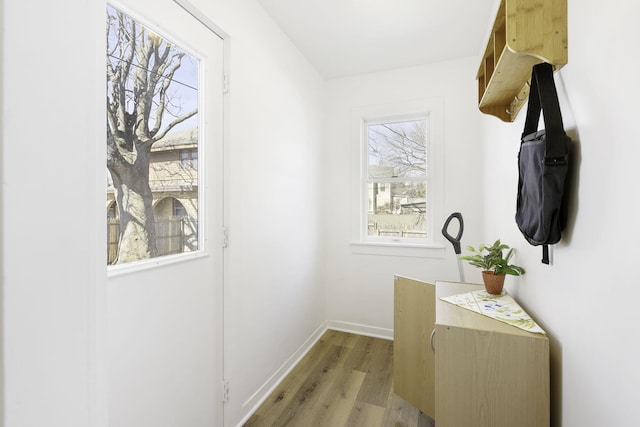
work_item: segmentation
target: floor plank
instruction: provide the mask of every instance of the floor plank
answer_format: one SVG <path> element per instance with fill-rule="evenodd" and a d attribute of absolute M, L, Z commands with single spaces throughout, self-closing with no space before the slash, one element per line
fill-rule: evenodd
<path fill-rule="evenodd" d="M 341 426 L 345 425 L 349 417 L 359 391 L 365 378 L 366 374 L 362 372 L 354 371 L 347 372 L 343 369 L 339 369 L 332 373 L 338 376 L 337 380 L 323 388 L 320 404 L 314 407 L 305 418 L 306 426 Z"/>
<path fill-rule="evenodd" d="M 356 402 L 347 421 L 346 425 L 353 427 L 381 427 L 385 413 L 385 408 L 380 406 L 373 405 L 362 402 Z"/>
<path fill-rule="evenodd" d="M 311 412 L 318 403 L 321 386 L 328 387 L 333 380 L 330 374 L 330 369 L 335 367 L 341 361 L 346 348 L 332 344 L 322 357 L 306 371 L 296 368 L 296 376 L 293 380 L 288 382 L 288 386 L 275 396 L 271 395 L 269 400 L 276 403 L 277 410 L 272 414 L 265 414 L 264 421 L 268 424 L 253 424 L 256 425 L 289 426 L 302 425 L 297 422 L 304 422 L 307 412 Z"/>
<path fill-rule="evenodd" d="M 375 339 L 372 346 L 368 363 L 363 369 L 366 369 L 366 376 L 357 400 L 383 407 L 387 406 L 388 396 L 391 391 L 393 376 L 393 342 L 379 339 Z"/>
<path fill-rule="evenodd" d="M 393 393 L 393 341 L 328 330 L 243 426 L 248 427 L 359 427 L 434 427 L 433 421 L 398 396 Z"/>

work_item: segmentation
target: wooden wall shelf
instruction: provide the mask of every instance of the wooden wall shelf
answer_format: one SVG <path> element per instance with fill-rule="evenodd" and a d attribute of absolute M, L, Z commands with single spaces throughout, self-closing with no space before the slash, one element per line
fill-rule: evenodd
<path fill-rule="evenodd" d="M 557 71 L 568 62 L 567 25 L 567 0 L 502 0 L 477 74 L 479 107 L 483 113 L 495 116 L 506 122 L 512 122 L 529 95 L 529 82 L 533 65 L 543 62 L 551 63 Z"/>

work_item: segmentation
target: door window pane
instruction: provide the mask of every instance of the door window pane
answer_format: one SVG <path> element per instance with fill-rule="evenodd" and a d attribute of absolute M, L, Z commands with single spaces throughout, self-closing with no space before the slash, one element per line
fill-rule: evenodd
<path fill-rule="evenodd" d="M 166 255 L 191 251 L 199 249 L 198 228 L 198 157 L 199 143 L 198 108 L 199 60 L 177 44 L 161 36 L 113 6 L 107 4 L 107 50 L 106 54 L 107 86 L 107 193 L 109 225 L 108 230 L 108 264 L 123 264 Z M 166 209 L 166 200 L 180 200 L 180 209 Z"/>

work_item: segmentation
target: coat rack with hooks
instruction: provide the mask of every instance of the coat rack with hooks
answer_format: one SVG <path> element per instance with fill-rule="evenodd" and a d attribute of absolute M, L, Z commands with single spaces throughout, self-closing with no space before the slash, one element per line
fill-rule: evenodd
<path fill-rule="evenodd" d="M 551 63 L 557 71 L 568 62 L 567 31 L 567 0 L 501 0 L 500 4 L 477 75 L 479 108 L 483 113 L 495 116 L 506 122 L 512 122 L 528 98 L 531 72 L 533 65 L 543 62 Z"/>

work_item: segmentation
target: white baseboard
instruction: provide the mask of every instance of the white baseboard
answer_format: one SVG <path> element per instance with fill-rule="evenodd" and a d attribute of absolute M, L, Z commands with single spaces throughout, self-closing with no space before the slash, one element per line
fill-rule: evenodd
<path fill-rule="evenodd" d="M 308 352 L 328 329 L 333 330 L 351 333 L 378 338 L 393 340 L 393 329 L 388 329 L 346 322 L 336 321 L 326 321 L 317 329 L 312 334 L 276 372 L 241 406 L 244 408 L 251 408 L 246 415 L 236 427 L 240 427 L 246 423 L 268 397 Z"/>
<path fill-rule="evenodd" d="M 394 335 L 393 329 L 382 328 L 340 321 L 327 321 L 327 329 L 335 330 L 339 331 L 352 333 L 377 338 L 392 340 Z"/>
<path fill-rule="evenodd" d="M 236 427 L 240 427 L 245 424 L 248 420 L 268 397 L 315 344 L 327 330 L 327 321 L 317 329 L 312 334 L 276 372 L 241 406 L 244 408 L 251 408 L 246 415 Z"/>

